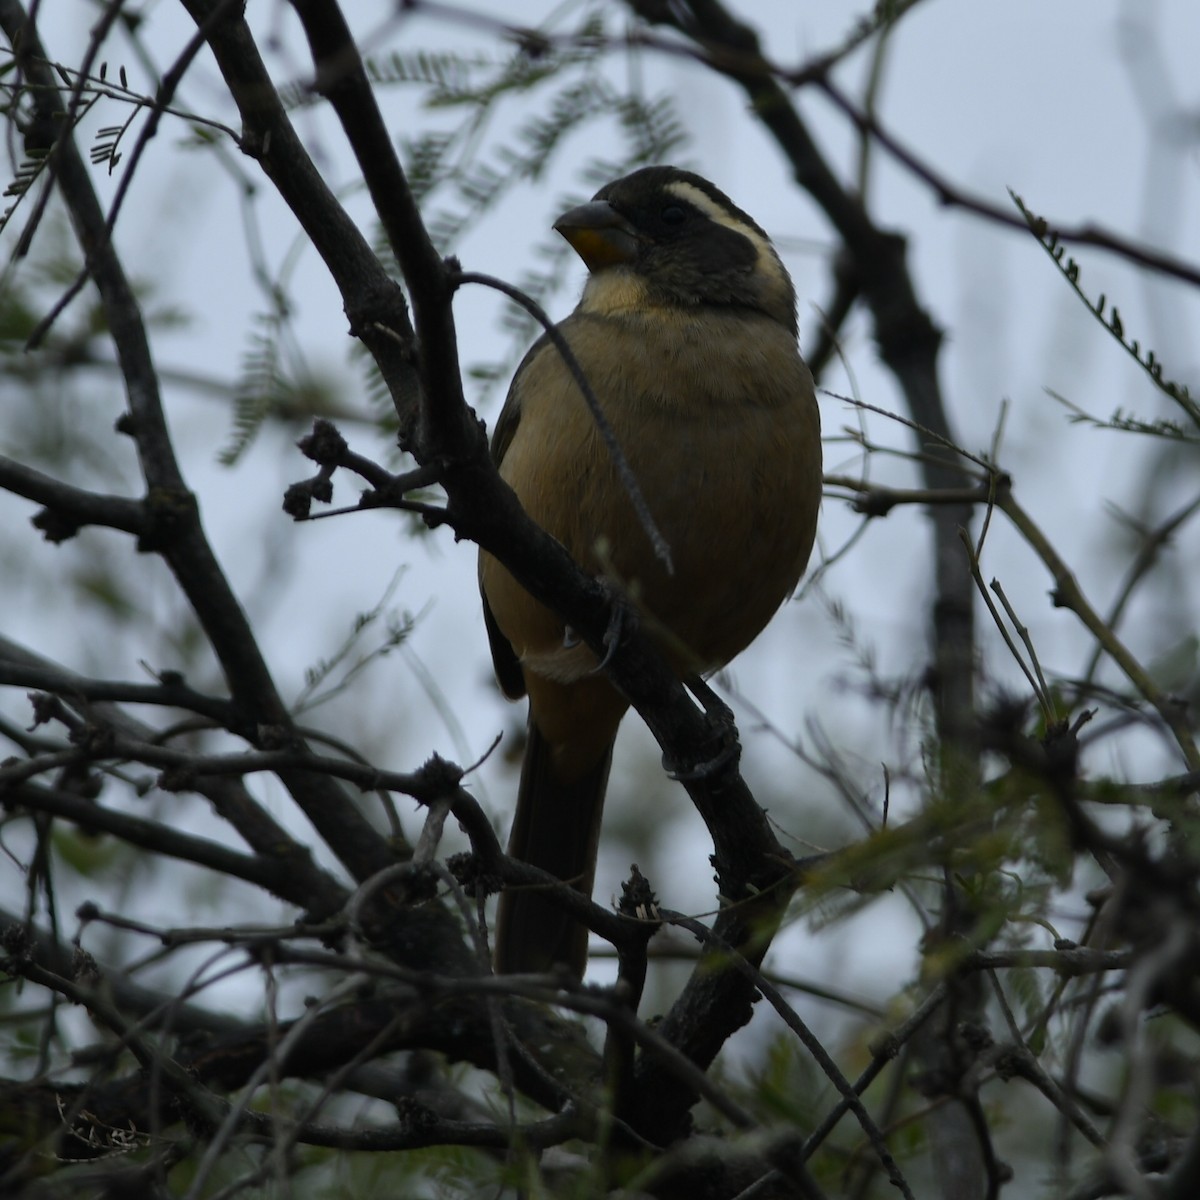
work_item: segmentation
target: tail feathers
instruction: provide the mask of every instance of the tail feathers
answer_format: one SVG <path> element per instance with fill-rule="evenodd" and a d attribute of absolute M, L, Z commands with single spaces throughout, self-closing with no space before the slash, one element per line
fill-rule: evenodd
<path fill-rule="evenodd" d="M 511 856 L 544 869 L 590 896 L 593 883 L 604 797 L 612 758 L 611 740 L 596 763 L 565 783 L 556 774 L 551 745 L 531 721 L 523 763 L 514 823 L 508 849 Z M 559 965 L 566 966 L 577 979 L 582 978 L 587 960 L 587 928 L 571 919 L 557 902 L 534 889 L 507 890 L 500 896 L 496 927 L 496 970 L 500 972 L 545 972 Z"/>

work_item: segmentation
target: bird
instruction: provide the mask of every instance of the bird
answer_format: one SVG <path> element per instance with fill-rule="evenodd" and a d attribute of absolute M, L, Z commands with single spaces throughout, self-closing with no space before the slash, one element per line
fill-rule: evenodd
<path fill-rule="evenodd" d="M 609 183 L 553 224 L 589 269 L 579 304 L 557 327 L 587 379 L 669 550 L 669 564 L 656 550 L 565 358 L 545 334 L 531 347 L 516 371 L 490 441 L 492 459 L 530 517 L 563 545 L 580 568 L 618 590 L 680 678 L 703 677 L 726 664 L 755 638 L 800 582 L 814 543 L 822 483 L 820 424 L 812 377 L 798 350 L 795 286 L 765 231 L 711 181 L 674 166 L 649 166 Z M 483 551 L 478 562 L 484 617 L 497 681 L 510 700 L 528 696 L 527 736 L 508 852 L 591 895 L 613 744 L 628 702 L 606 678 L 595 655 L 562 618 L 533 598 L 496 558 Z M 567 972 L 578 981 L 586 970 L 588 932 L 542 889 L 503 890 L 496 917 L 494 967 L 497 972 Z"/>

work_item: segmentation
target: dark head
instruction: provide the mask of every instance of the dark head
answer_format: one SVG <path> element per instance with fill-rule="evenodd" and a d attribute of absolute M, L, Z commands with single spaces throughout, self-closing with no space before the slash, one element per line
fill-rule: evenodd
<path fill-rule="evenodd" d="M 759 310 L 796 333 L 795 291 L 787 273 L 763 229 L 714 185 L 696 174 L 668 166 L 646 167 L 601 188 L 592 201 L 564 213 L 554 226 L 581 256 L 592 274 L 581 307 L 606 310 L 650 304 L 683 307 L 722 306 Z"/>

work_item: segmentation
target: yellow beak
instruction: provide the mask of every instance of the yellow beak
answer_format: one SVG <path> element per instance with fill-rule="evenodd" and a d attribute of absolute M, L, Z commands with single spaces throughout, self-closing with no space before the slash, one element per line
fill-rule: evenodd
<path fill-rule="evenodd" d="M 633 227 L 608 201 L 593 201 L 568 210 L 555 222 L 554 229 L 562 235 L 579 255 L 591 271 L 633 262 L 638 254 L 638 237 Z"/>

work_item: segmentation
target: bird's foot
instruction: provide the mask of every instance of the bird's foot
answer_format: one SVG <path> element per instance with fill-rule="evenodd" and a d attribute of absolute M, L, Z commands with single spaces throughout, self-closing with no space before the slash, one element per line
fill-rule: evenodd
<path fill-rule="evenodd" d="M 683 783 L 710 778 L 736 763 L 740 759 L 741 747 L 735 729 L 732 734 L 720 747 L 716 755 L 704 761 L 684 766 L 674 764 L 663 755 L 663 767 L 669 778 Z"/>
<path fill-rule="evenodd" d="M 603 636 L 604 655 L 590 673 L 601 674 L 611 663 L 622 639 L 636 627 L 637 621 L 636 610 L 624 592 L 601 578 L 598 582 L 608 591 L 610 604 L 608 625 Z"/>

